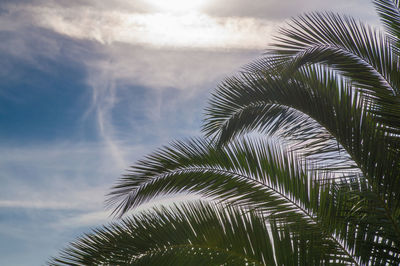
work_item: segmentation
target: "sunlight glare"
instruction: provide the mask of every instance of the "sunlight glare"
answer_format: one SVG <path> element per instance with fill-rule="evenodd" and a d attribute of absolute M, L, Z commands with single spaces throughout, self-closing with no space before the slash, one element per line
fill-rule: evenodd
<path fill-rule="evenodd" d="M 207 1 L 205 0 L 153 0 L 147 0 L 151 5 L 163 11 L 176 12 L 193 12 L 198 11 L 198 9 Z"/>
<path fill-rule="evenodd" d="M 116 12 L 109 13 L 96 10 L 73 11 L 73 17 L 70 9 L 62 9 L 55 12 L 50 8 L 32 8 L 28 11 L 38 17 L 37 24 L 43 27 L 74 38 L 93 40 L 106 45 L 110 45 L 114 43 L 122 43 L 147 47 L 154 47 L 158 48 L 167 47 L 171 48 L 208 49 L 260 49 L 265 47 L 274 26 L 270 21 L 243 17 L 214 17 L 200 12 L 184 12 L 180 13 L 166 12 L 150 12 L 146 13 Z"/>

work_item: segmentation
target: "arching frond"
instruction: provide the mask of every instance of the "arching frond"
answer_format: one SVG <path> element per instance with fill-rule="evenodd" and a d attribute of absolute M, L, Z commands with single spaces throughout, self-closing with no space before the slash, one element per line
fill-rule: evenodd
<path fill-rule="evenodd" d="M 253 141 L 249 139 L 234 142 L 224 147 L 220 147 L 214 143 L 203 140 L 194 140 L 186 142 L 176 142 L 170 147 L 166 147 L 149 156 L 132 168 L 132 172 L 121 179 L 119 184 L 114 187 L 109 203 L 116 205 L 119 212 L 125 213 L 132 208 L 162 195 L 179 193 L 184 191 L 209 197 L 220 202 L 228 203 L 258 210 L 270 218 L 277 219 L 282 223 L 290 225 L 298 231 L 309 231 L 320 235 L 320 239 L 329 245 L 342 260 L 357 262 L 359 254 L 352 253 L 362 245 L 366 235 L 374 237 L 375 231 L 365 231 L 352 234 L 352 230 L 358 227 L 350 220 L 346 220 L 353 210 L 353 206 L 360 200 L 358 187 L 354 188 L 352 182 L 348 181 L 336 183 L 334 175 L 331 179 L 308 170 L 301 160 L 297 159 L 275 144 L 268 143 L 261 141 Z M 387 254 L 382 259 L 393 260 L 393 255 Z M 377 246 L 371 245 L 367 250 L 375 250 Z M 345 185 L 348 190 L 342 190 Z"/>
<path fill-rule="evenodd" d="M 259 213 L 226 206 L 198 202 L 154 209 L 95 230 L 72 243 L 60 255 L 49 262 L 50 265 L 289 265 L 297 265 L 302 261 L 313 262 L 318 265 L 324 262 L 334 261 L 336 257 L 324 252 L 324 248 L 313 243 L 322 244 L 318 236 L 309 232 L 290 233 L 289 228 L 284 229 L 285 225 L 279 225 L 275 222 L 267 223 Z M 339 257 L 336 261 L 343 261 Z"/>
<path fill-rule="evenodd" d="M 269 142 L 245 140 L 235 142 L 221 149 L 214 143 L 206 140 L 196 139 L 182 142 L 176 142 L 169 146 L 159 150 L 132 167 L 131 172 L 123 177 L 110 194 L 109 203 L 116 205 L 119 212 L 125 213 L 130 209 L 161 195 L 186 191 L 199 194 L 219 200 L 228 201 L 232 200 L 238 204 L 261 206 L 266 210 L 280 208 L 284 211 L 288 211 L 293 208 L 298 197 L 305 197 L 303 201 L 307 201 L 307 194 L 310 178 L 302 167 L 301 163 L 293 158 L 281 148 Z M 290 199 L 284 197 L 291 195 L 293 199 L 290 205 Z"/>
<path fill-rule="evenodd" d="M 276 48 L 272 53 L 295 58 L 296 65 L 322 63 L 330 66 L 339 71 L 343 75 L 351 79 L 354 84 L 378 98 L 384 98 L 399 94 L 400 82 L 399 60 L 397 55 L 393 53 L 392 46 L 384 34 L 349 17 L 343 17 L 329 13 L 312 13 L 292 20 L 290 24 L 286 27 L 281 29 L 281 33 L 275 46 Z"/>
<path fill-rule="evenodd" d="M 396 135 L 400 134 L 400 99 L 399 95 L 400 81 L 399 55 L 394 47 L 385 34 L 381 33 L 377 30 L 358 22 L 353 19 L 332 14 L 313 13 L 293 20 L 289 27 L 281 29 L 281 35 L 273 53 L 278 54 L 290 61 L 290 68 L 295 71 L 305 64 L 321 64 L 333 68 L 340 74 L 348 78 L 357 89 L 363 92 L 370 104 L 370 112 L 377 116 L 376 120 L 384 125 L 385 129 Z M 382 17 L 385 12 L 383 6 L 389 9 L 390 4 L 397 12 L 398 1 L 376 1 Z"/>

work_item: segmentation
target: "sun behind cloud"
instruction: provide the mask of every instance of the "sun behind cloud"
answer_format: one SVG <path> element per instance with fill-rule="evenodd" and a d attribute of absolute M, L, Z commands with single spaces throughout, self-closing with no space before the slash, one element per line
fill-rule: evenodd
<path fill-rule="evenodd" d="M 244 49 L 249 50 L 256 49 L 261 50 L 266 46 L 275 26 L 274 21 L 247 17 L 219 17 L 211 16 L 202 12 L 199 7 L 199 11 L 175 13 L 167 11 L 137 12 L 117 10 L 113 12 L 97 9 L 66 8 L 62 6 L 56 7 L 19 6 L 14 8 L 14 12 L 29 15 L 33 20 L 35 24 L 41 27 L 75 39 L 91 40 L 106 45 L 121 43 L 150 48 L 169 48 L 176 49 L 180 48 L 209 50 L 224 49 Z M 179 8 L 189 7 L 188 3 Z M 172 3 L 176 3 L 180 0 L 173 0 Z M 196 0 L 190 5 L 194 7 L 193 3 L 201 0 Z"/>
<path fill-rule="evenodd" d="M 179 12 L 177 13 L 186 12 L 194 12 L 199 11 L 199 9 L 205 5 L 210 0 L 167 0 L 169 1 L 161 0 L 144 0 L 147 2 L 151 5 L 156 9 L 159 9 L 159 11 L 170 12 Z"/>

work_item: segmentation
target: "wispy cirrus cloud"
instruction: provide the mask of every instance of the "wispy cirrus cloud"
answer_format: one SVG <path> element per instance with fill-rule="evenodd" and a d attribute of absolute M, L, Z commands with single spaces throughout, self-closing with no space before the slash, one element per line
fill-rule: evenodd
<path fill-rule="evenodd" d="M 23 147 L 19 147 L 2 145 L 0 166 L 2 170 L 0 176 L 3 183 L 0 189 L 0 207 L 5 208 L 63 209 L 78 210 L 92 210 L 103 207 L 104 196 L 112 183 L 107 185 L 105 180 L 111 180 L 120 175 L 123 170 L 112 164 L 105 164 L 109 159 L 107 148 L 100 144 L 82 144 L 65 142 L 65 143 L 31 145 Z M 138 145 L 135 150 L 140 150 Z"/>

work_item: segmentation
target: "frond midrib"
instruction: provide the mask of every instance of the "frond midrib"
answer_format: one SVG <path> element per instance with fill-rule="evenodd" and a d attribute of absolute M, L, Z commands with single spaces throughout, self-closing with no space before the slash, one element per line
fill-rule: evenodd
<path fill-rule="evenodd" d="M 153 254 L 162 253 L 171 249 L 190 249 L 190 248 L 206 250 L 210 250 L 210 249 L 216 252 L 224 253 L 240 259 L 242 259 L 249 262 L 254 263 L 254 265 L 266 266 L 268 264 L 263 264 L 263 263 L 255 259 L 233 251 L 229 249 L 225 249 L 214 246 L 209 245 L 211 246 L 196 244 L 187 243 L 189 244 L 181 244 L 171 245 L 163 247 L 157 247 L 156 249 L 152 249 L 145 252 L 144 252 L 136 257 L 137 258 Z"/>
<path fill-rule="evenodd" d="M 264 107 L 267 105 L 274 105 L 274 103 L 268 103 L 262 100 L 260 100 L 256 102 L 251 102 L 248 104 L 241 106 L 229 114 L 229 116 L 225 117 L 218 127 L 221 128 L 222 128 L 226 127 L 230 120 L 234 117 L 242 113 L 247 109 L 249 108 Z M 206 131 L 206 136 L 208 136 L 208 137 L 215 133 L 218 129 L 207 132 Z M 205 131 L 204 127 L 203 130 L 204 131 Z"/>
<path fill-rule="evenodd" d="M 307 217 L 312 221 L 314 225 L 317 225 L 322 232 L 326 232 L 313 214 L 309 212 L 298 204 L 298 203 L 292 200 L 285 194 L 272 186 L 269 185 L 245 175 L 224 169 L 217 169 L 205 167 L 186 167 L 188 168 L 174 170 L 160 175 L 154 176 L 150 181 L 143 184 L 140 186 L 144 186 L 148 183 L 152 182 L 156 179 L 160 179 L 174 174 L 183 173 L 193 171 L 205 172 L 204 171 L 219 173 L 223 173 L 243 178 L 251 182 L 255 183 L 273 191 L 276 194 L 288 202 L 292 204 Z M 357 261 L 339 241 L 335 237 L 327 233 L 323 233 L 327 236 L 338 245 L 341 250 L 357 265 L 359 265 Z M 134 193 L 135 191 L 130 192 Z"/>
<path fill-rule="evenodd" d="M 338 45 L 330 44 L 313 44 L 299 52 L 295 54 L 298 55 L 302 52 L 306 51 L 307 52 L 313 49 L 318 48 L 327 48 L 336 49 L 346 53 L 350 56 L 356 57 L 359 60 L 365 65 L 363 66 L 369 67 L 369 69 L 373 71 L 379 76 L 381 81 L 384 81 L 388 89 L 396 96 L 396 94 L 395 90 L 393 86 L 384 74 L 382 73 L 377 69 L 367 60 L 359 55 L 358 55 L 352 51 L 344 47 Z"/>
<path fill-rule="evenodd" d="M 294 106 L 293 104 L 283 103 L 279 103 L 281 106 L 285 106 L 289 108 L 292 108 L 306 115 L 312 119 L 333 136 L 333 137 L 349 155 L 353 161 L 361 171 L 365 177 L 365 178 L 370 179 L 361 166 L 360 162 L 356 158 L 352 152 L 345 146 L 341 144 L 341 139 L 326 126 L 323 122 L 316 118 L 309 112 L 303 108 L 299 106 Z M 381 205 L 385 210 L 385 214 L 392 225 L 398 237 L 400 238 L 400 227 L 396 224 L 395 219 L 392 215 L 388 208 L 384 203 L 384 201 L 381 197 L 377 190 L 376 186 L 373 186 L 373 192 L 378 198 Z M 265 105 L 274 104 L 265 100 L 258 101 L 259 106 Z M 246 105 L 239 110 L 239 112 L 243 111 L 246 107 L 246 106 L 251 107 L 250 105 Z"/>

